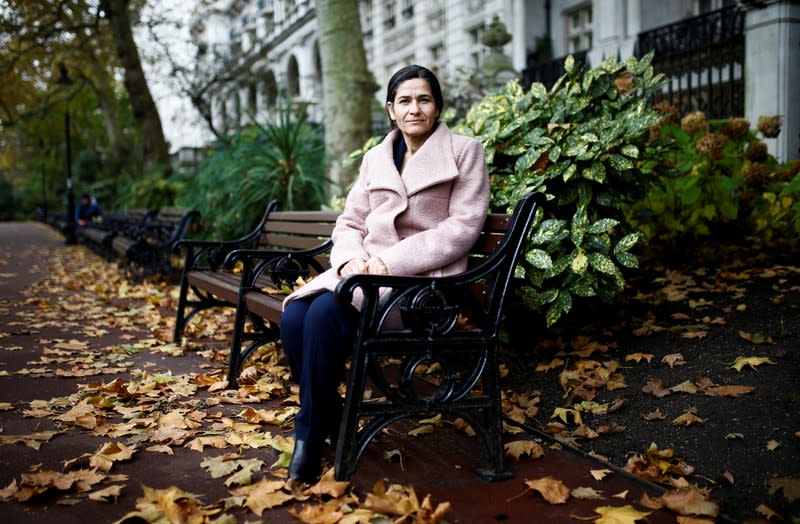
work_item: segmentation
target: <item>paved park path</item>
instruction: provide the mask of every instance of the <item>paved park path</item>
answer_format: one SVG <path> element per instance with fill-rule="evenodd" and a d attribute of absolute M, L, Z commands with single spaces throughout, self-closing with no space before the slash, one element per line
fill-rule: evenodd
<path fill-rule="evenodd" d="M 110 440 L 108 436 L 95 436 L 91 430 L 50 417 L 30 416 L 30 410 L 49 409 L 58 415 L 73 406 L 63 406 L 80 398 L 74 394 L 94 384 L 109 383 L 116 378 L 126 381 L 141 368 L 151 373 L 190 374 L 208 370 L 209 360 L 192 351 L 173 355 L 143 351 L 131 356 L 119 370 L 109 361 L 101 361 L 99 373 L 82 377 L 68 371 L 74 363 L 56 358 L 59 354 L 75 356 L 75 348 L 86 346 L 91 350 L 152 339 L 154 326 L 148 325 L 147 300 L 133 296 L 121 301 L 107 299 L 108 308 L 98 306 L 97 294 L 105 288 L 103 279 L 89 273 L 77 280 L 85 285 L 66 287 L 48 276 L 55 270 L 81 272 L 95 256 L 80 246 L 64 246 L 62 238 L 49 227 L 36 223 L 0 223 L 0 407 L 0 491 L 19 481 L 24 473 L 34 471 L 62 472 L 74 467 Z M 647 512 L 638 502 L 648 486 L 616 471 L 599 480 L 594 479 L 591 471 L 607 469 L 605 464 L 575 452 L 555 447 L 543 439 L 544 456 L 536 459 L 509 460 L 515 478 L 506 482 L 486 483 L 479 480 L 472 470 L 480 464 L 476 440 L 449 429 L 421 437 L 383 436 L 369 447 L 351 484 L 362 498 L 378 480 L 413 486 L 420 500 L 429 493 L 434 503 L 449 502 L 452 507 L 445 517 L 446 522 L 478 523 L 503 522 L 578 522 L 570 516 L 598 518 L 595 507 L 630 505 Z M 85 492 L 51 490 L 26 502 L 0 502 L 2 522 L 73 523 L 113 522 L 134 510 L 145 486 L 162 489 L 174 486 L 200 496 L 204 504 L 213 504 L 231 495 L 222 478 L 213 479 L 200 465 L 204 458 L 237 451 L 246 457 L 264 460 L 264 475 L 279 456 L 272 448 L 190 450 L 184 446 L 172 446 L 172 453 L 138 450 L 132 460 L 114 463 L 111 474 L 126 475 L 120 494 L 106 502 L 91 501 Z M 550 476 L 572 489 L 589 486 L 603 495 L 595 500 L 570 497 L 566 504 L 550 504 L 536 491 L 528 490 L 524 482 Z M 262 513 L 263 522 L 298 522 L 288 511 L 298 503 L 293 502 Z M 30 435 L 50 431 L 56 434 L 37 448 L 21 443 L 6 443 L 16 435 Z M 649 523 L 675 522 L 675 515 L 663 509 L 649 515 Z M 241 522 L 259 520 L 256 515 L 242 508 L 225 511 Z M 196 406 L 213 406 L 214 393 L 198 390 Z M 279 408 L 280 401 L 270 400 L 250 404 L 255 409 Z M 401 450 L 403 462 L 384 459 L 386 450 Z M 230 416 L 248 406 L 228 406 L 216 404 Z M 116 439 L 136 448 L 136 439 Z M 507 441 L 530 437 L 514 434 Z"/>

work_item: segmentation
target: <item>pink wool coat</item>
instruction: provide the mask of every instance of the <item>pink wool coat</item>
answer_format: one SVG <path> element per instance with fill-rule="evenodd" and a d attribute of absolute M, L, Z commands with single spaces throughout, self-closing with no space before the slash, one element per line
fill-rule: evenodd
<path fill-rule="evenodd" d="M 332 232 L 333 247 L 330 258 L 332 267 L 286 298 L 284 306 L 291 300 L 334 289 L 340 280 L 339 269 L 351 259 L 378 256 L 392 275 L 412 275 L 441 276 L 463 272 L 466 268 L 466 254 L 478 237 L 488 212 L 489 196 L 489 178 L 482 145 L 475 139 L 451 133 L 445 123 L 439 123 L 434 132 L 408 161 L 401 176 L 393 161 L 393 143 L 403 138 L 396 128 L 379 144 L 367 152 L 362 162 L 358 179 L 347 197 L 345 207 Z M 353 304 L 359 308 L 358 299 Z"/>

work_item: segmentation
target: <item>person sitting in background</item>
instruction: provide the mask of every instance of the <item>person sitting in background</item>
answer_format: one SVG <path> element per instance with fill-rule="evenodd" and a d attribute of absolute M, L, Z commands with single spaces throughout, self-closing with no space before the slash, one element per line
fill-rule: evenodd
<path fill-rule="evenodd" d="M 79 203 L 75 210 L 75 222 L 80 226 L 86 226 L 88 223 L 96 220 L 102 218 L 102 211 L 96 200 L 90 197 L 89 193 L 83 193 Z"/>

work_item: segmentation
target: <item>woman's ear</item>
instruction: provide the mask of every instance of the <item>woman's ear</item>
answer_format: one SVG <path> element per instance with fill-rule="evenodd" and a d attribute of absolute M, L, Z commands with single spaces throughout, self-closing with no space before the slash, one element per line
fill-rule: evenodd
<path fill-rule="evenodd" d="M 393 105 L 392 102 L 386 102 L 386 109 L 392 121 L 395 121 L 396 119 L 393 109 Z"/>

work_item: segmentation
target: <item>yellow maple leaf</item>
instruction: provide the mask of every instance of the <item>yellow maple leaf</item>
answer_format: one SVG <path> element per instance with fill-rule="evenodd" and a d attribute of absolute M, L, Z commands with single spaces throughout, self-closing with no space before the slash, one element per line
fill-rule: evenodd
<path fill-rule="evenodd" d="M 740 372 L 744 366 L 749 366 L 753 369 L 762 364 L 777 364 L 773 361 L 766 357 L 758 357 L 760 356 L 747 357 L 739 356 L 731 367 L 735 369 Z"/>
<path fill-rule="evenodd" d="M 608 506 L 598 507 L 593 510 L 602 516 L 599 519 L 595 520 L 595 524 L 632 524 L 639 520 L 643 519 L 648 516 L 651 512 L 641 512 L 628 505 L 620 507 Z"/>
<path fill-rule="evenodd" d="M 521 456 L 526 455 L 534 459 L 539 458 L 544 455 L 544 450 L 542 446 L 533 440 L 519 440 L 506 443 L 504 446 L 506 455 L 507 455 L 519 460 Z"/>
<path fill-rule="evenodd" d="M 705 421 L 701 418 L 696 415 L 693 410 L 690 410 L 677 417 L 672 421 L 672 425 L 679 426 L 687 426 L 698 423 L 702 425 Z"/>
<path fill-rule="evenodd" d="M 569 423 L 568 418 L 571 415 L 575 424 L 579 425 L 583 424 L 581 415 L 579 411 L 575 409 L 559 407 L 554 409 L 551 419 L 556 417 L 560 419 L 565 423 Z"/>
<path fill-rule="evenodd" d="M 590 473 L 592 477 L 599 481 L 606 477 L 609 474 L 613 472 L 612 470 L 608 469 L 601 469 L 597 470 L 590 470 Z"/>
<path fill-rule="evenodd" d="M 525 480 L 524 483 L 529 489 L 539 492 L 548 503 L 552 504 L 565 504 L 570 495 L 570 490 L 559 480 L 549 476 L 533 480 Z"/>
<path fill-rule="evenodd" d="M 564 365 L 564 361 L 559 358 L 554 358 L 551 362 L 547 363 L 539 363 L 535 369 L 536 372 L 546 372 L 555 369 Z"/>
<path fill-rule="evenodd" d="M 638 352 L 626 355 L 624 359 L 626 361 L 633 361 L 639 364 L 642 360 L 646 360 L 649 364 L 654 357 L 654 354 L 650 354 Z"/>

